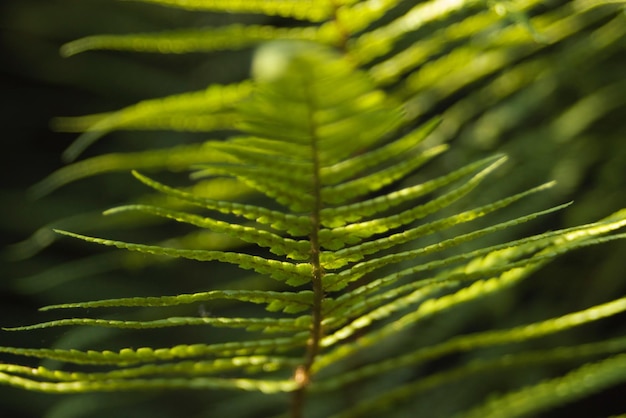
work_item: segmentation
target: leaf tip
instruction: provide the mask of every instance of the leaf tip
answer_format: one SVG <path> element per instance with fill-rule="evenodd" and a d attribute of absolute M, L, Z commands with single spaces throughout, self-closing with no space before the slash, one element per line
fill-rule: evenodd
<path fill-rule="evenodd" d="M 68 58 L 78 54 L 87 50 L 88 49 L 82 39 L 71 41 L 61 46 L 59 50 L 59 54 L 64 58 Z"/>

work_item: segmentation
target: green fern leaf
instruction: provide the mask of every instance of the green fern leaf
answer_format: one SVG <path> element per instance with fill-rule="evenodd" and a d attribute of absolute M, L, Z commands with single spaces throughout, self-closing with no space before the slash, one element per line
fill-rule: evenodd
<path fill-rule="evenodd" d="M 530 338 L 539 338 L 546 335 L 564 331 L 570 328 L 579 326 L 623 312 L 626 308 L 624 298 L 619 300 L 561 317 L 502 331 L 491 331 L 456 337 L 444 343 L 423 349 L 407 355 L 373 364 L 337 377 L 329 381 L 328 386 L 322 383 L 319 390 L 329 390 L 369 376 L 375 376 L 385 371 L 414 365 L 455 352 L 472 350 L 477 348 L 507 344 L 514 342 L 526 341 Z M 606 347 L 603 343 L 598 347 Z"/>
<path fill-rule="evenodd" d="M 380 218 L 373 220 L 350 224 L 346 226 L 332 229 L 328 231 L 329 235 L 335 239 L 342 236 L 357 237 L 367 237 L 386 232 L 392 229 L 408 224 L 438 211 L 464 196 L 476 187 L 484 177 L 505 161 L 505 158 L 501 158 L 486 168 L 475 175 L 468 181 L 458 188 L 439 197 L 425 204 L 385 218 Z M 323 230 L 320 236 L 322 240 L 326 239 L 326 235 Z M 343 258 L 344 254 L 339 255 Z"/>
<path fill-rule="evenodd" d="M 295 293 L 264 291 L 229 290 L 219 291 L 212 291 L 172 296 L 152 297 L 139 297 L 103 300 L 88 302 L 60 304 L 43 307 L 42 311 L 57 309 L 116 307 L 149 307 L 172 306 L 223 299 L 260 304 L 268 304 L 267 309 L 272 312 L 281 310 L 287 313 L 296 313 L 310 308 L 312 304 L 312 294 L 309 290 Z"/>
<path fill-rule="evenodd" d="M 313 41 L 318 41 L 318 32 L 314 27 L 302 28 L 279 28 L 271 26 L 249 25 L 234 24 L 217 28 L 163 32 L 156 34 L 110 35 L 93 36 L 80 39 L 64 45 L 61 50 L 62 55 L 70 56 L 91 50 L 105 49 L 110 50 L 127 50 L 141 52 L 176 53 L 205 52 L 226 49 L 238 49 L 257 45 L 265 41 L 270 41 L 276 39 L 287 39 Z"/>
<path fill-rule="evenodd" d="M 311 266 L 307 263 L 293 264 L 276 260 L 272 260 L 246 254 L 230 253 L 219 251 L 189 250 L 129 243 L 90 237 L 72 233 L 65 231 L 58 230 L 55 232 L 65 235 L 84 240 L 90 242 L 149 254 L 185 258 L 200 261 L 210 261 L 215 260 L 235 264 L 246 269 L 252 269 L 261 274 L 268 274 L 275 279 L 296 286 L 308 282 L 311 270 Z"/>
<path fill-rule="evenodd" d="M 516 417 L 542 411 L 565 402 L 574 400 L 622 382 L 626 379 L 626 354 L 621 354 L 595 363 L 587 364 L 561 377 L 545 381 L 533 386 L 503 395 L 488 402 L 483 406 L 470 411 L 461 416 L 466 417 Z"/>
<path fill-rule="evenodd" d="M 0 352 L 29 357 L 44 359 L 56 360 L 74 364 L 111 365 L 125 366 L 140 363 L 148 363 L 156 361 L 213 356 L 228 357 L 262 354 L 273 352 L 285 352 L 301 346 L 306 342 L 307 335 L 297 334 L 293 336 L 261 340 L 252 340 L 241 342 L 232 342 L 208 345 L 204 344 L 182 345 L 184 344 L 163 348 L 142 347 L 137 349 L 126 348 L 116 352 L 108 350 L 104 351 L 89 350 L 89 351 L 53 349 L 30 349 L 6 347 L 0 347 Z"/>
<path fill-rule="evenodd" d="M 300 236 L 305 235 L 309 232 L 311 227 L 309 218 L 305 216 L 301 216 L 270 210 L 263 207 L 241 204 L 234 202 L 204 198 L 200 197 L 196 194 L 186 192 L 166 186 L 136 172 L 132 173 L 140 180 L 147 185 L 159 191 L 185 201 L 205 208 L 223 213 L 241 216 L 247 219 L 255 221 L 281 231 L 287 232 L 294 236 Z"/>
<path fill-rule="evenodd" d="M 231 318 L 209 317 L 168 317 L 167 319 L 150 321 L 132 321 L 110 320 L 86 318 L 76 318 L 53 321 L 33 325 L 10 328 L 4 328 L 4 330 L 11 331 L 25 331 L 29 330 L 63 326 L 72 326 L 77 325 L 106 327 L 124 329 L 145 329 L 171 327 L 198 325 L 210 325 L 215 327 L 238 328 L 244 328 L 248 330 L 262 330 L 269 333 L 276 332 L 290 332 L 304 331 L 308 328 L 310 317 L 303 317 L 292 320 L 288 319 L 262 318 Z"/>
<path fill-rule="evenodd" d="M 367 169 L 388 161 L 394 158 L 400 158 L 404 153 L 416 148 L 439 124 L 440 120 L 436 118 L 425 124 L 421 127 L 410 132 L 397 140 L 393 141 L 378 148 L 364 153 L 329 166 L 321 167 L 320 174 L 325 184 L 333 184 L 342 182 L 350 178 Z M 443 151 L 444 147 L 439 149 Z"/>
<path fill-rule="evenodd" d="M 187 213 L 146 205 L 130 205 L 109 210 L 104 214 L 112 214 L 127 211 L 137 211 L 163 217 L 190 224 L 203 228 L 208 228 L 215 232 L 226 233 L 247 242 L 259 244 L 259 246 L 268 247 L 272 253 L 279 255 L 285 255 L 289 258 L 297 260 L 307 260 L 310 247 L 309 241 L 301 240 L 298 241 L 281 237 L 275 234 L 255 228 L 233 224 Z"/>
<path fill-rule="evenodd" d="M 89 380 L 85 381 L 59 382 L 43 382 L 0 373 L 0 382 L 25 389 L 49 393 L 76 393 L 97 391 L 142 390 L 183 389 L 223 389 L 253 391 L 264 393 L 290 392 L 296 389 L 296 384 L 290 380 L 279 381 L 272 380 L 237 379 L 215 378 L 164 378 L 142 379 L 129 379 L 98 381 Z"/>
<path fill-rule="evenodd" d="M 63 381 L 74 381 L 78 380 L 89 381 L 101 381 L 113 379 L 142 377 L 154 375 L 169 375 L 173 376 L 181 374 L 206 375 L 213 375 L 232 370 L 243 369 L 249 372 L 260 371 L 264 369 L 279 369 L 296 365 L 295 360 L 285 357 L 253 356 L 246 357 L 234 357 L 226 359 L 219 358 L 212 361 L 188 361 L 171 364 L 144 365 L 106 372 L 96 373 L 68 372 L 57 370 L 51 370 L 41 366 L 36 369 L 36 374 L 50 380 Z M 0 365 L 0 371 L 28 376 L 34 372 L 32 368 L 10 365 Z"/>
<path fill-rule="evenodd" d="M 39 197 L 67 184 L 80 179 L 108 172 L 136 170 L 153 170 L 166 168 L 173 171 L 180 171 L 187 168 L 189 163 L 195 163 L 205 162 L 213 157 L 214 151 L 201 144 L 181 145 L 172 149 L 143 151 L 132 153 L 117 153 L 97 156 L 63 167 L 32 187 L 31 192 L 35 197 Z"/>
<path fill-rule="evenodd" d="M 553 363 L 566 362 L 584 357 L 615 353 L 623 350 L 624 338 L 571 347 L 559 347 L 555 349 L 530 351 L 493 360 L 474 361 L 464 366 L 430 376 L 421 380 L 410 384 L 381 396 L 373 401 L 363 403 L 333 416 L 333 418 L 341 418 L 366 416 L 374 412 L 381 413 L 392 408 L 402 401 L 438 386 L 442 386 L 472 375 L 478 375 L 513 368 L 521 368 L 536 365 L 547 365 Z M 517 410 L 507 412 L 515 415 Z M 324 386 L 323 390 L 330 389 Z M 502 408 L 498 412 L 503 412 Z"/>
<path fill-rule="evenodd" d="M 214 85 L 202 91 L 182 94 L 159 99 L 146 100 L 113 113 L 79 117 L 57 118 L 54 122 L 54 126 L 57 130 L 73 132 L 85 132 L 64 152 L 64 159 L 71 162 L 86 148 L 103 136 L 112 131 L 122 129 L 167 129 L 183 131 L 210 131 L 231 126 L 235 123 L 232 111 L 235 103 L 250 94 L 251 86 L 249 81 L 226 86 Z"/>
<path fill-rule="evenodd" d="M 323 20 L 331 16 L 333 2 L 324 0 L 320 1 L 302 0 L 202 0 L 130 0 L 167 6 L 191 10 L 197 10 L 219 12 L 255 13 L 267 15 L 272 15 L 284 17 L 292 17 L 298 19 L 316 21 Z"/>
<path fill-rule="evenodd" d="M 58 231 L 62 235 L 143 254 L 225 263 L 255 272 L 253 288 L 205 291 L 169 296 L 120 298 L 50 305 L 41 310 L 133 307 L 152 312 L 157 308 L 227 300 L 250 315 L 192 316 L 177 313 L 147 320 L 74 317 L 3 329 L 32 332 L 57 326 L 108 327 L 119 329 L 183 328 L 199 325 L 227 328 L 228 333 L 205 336 L 210 343 L 102 350 L 77 350 L 0 347 L 1 353 L 47 361 L 38 368 L 0 363 L 0 384 L 53 393 L 136 390 L 185 389 L 244 391 L 292 396 L 291 417 L 314 416 L 350 417 L 408 411 L 397 406 L 429 390 L 442 390 L 457 381 L 519 367 L 590 362 L 577 369 L 489 399 L 482 405 L 461 406 L 446 416 L 514 416 L 542 411 L 624 381 L 624 338 L 530 351 L 523 344 L 620 314 L 626 310 L 624 297 L 566 314 L 428 341 L 428 320 L 441 320 L 442 328 L 485 299 L 517 285 L 551 260 L 569 251 L 625 238 L 626 210 L 594 223 L 513 240 L 500 239 L 502 232 L 567 207 L 569 203 L 481 224 L 482 219 L 550 187 L 551 183 L 460 208 L 507 159 L 502 154 L 483 159 L 423 181 L 425 165 L 442 160 L 449 145 L 439 145 L 459 130 L 459 124 L 476 119 L 475 131 L 502 132 L 513 119 L 526 120 L 555 74 L 545 71 L 547 46 L 576 64 L 598 57 L 583 46 L 617 45 L 624 36 L 622 2 L 578 0 L 549 8 L 537 0 L 509 1 L 429 1 L 412 4 L 395 0 L 267 0 L 136 0 L 188 10 L 286 17 L 275 26 L 260 22 L 148 34 L 90 36 L 63 46 L 67 56 L 95 48 L 170 53 L 242 49 L 261 44 L 253 63 L 252 80 L 139 103 L 116 112 L 58 120 L 58 128 L 85 132 L 65 154 L 72 159 L 101 136 L 118 129 L 237 130 L 229 139 L 163 150 L 95 157 L 62 168 L 35 187 L 42 194 L 74 180 L 109 171 L 144 170 L 192 171 L 191 180 L 227 181 L 233 196 L 217 196 L 209 190 L 175 188 L 134 171 L 135 178 L 164 197 L 115 207 L 105 214 L 141 213 L 198 227 L 198 231 L 155 244 L 132 243 Z M 603 91 L 562 114 L 555 141 L 581 133 L 599 113 L 578 117 L 596 98 L 610 98 L 607 108 L 619 102 L 618 93 Z M 463 364 L 419 369 L 448 355 L 478 357 Z M 580 55 L 557 51 L 565 43 L 580 45 Z M 51 361 L 92 367 L 55 370 Z M 335 396 L 340 390 L 358 393 L 353 403 Z M 228 244 L 200 242 L 226 235 Z M 578 35 L 592 27 L 594 36 L 579 40 Z M 253 246 L 231 248 L 240 240 Z M 444 118 L 431 118 L 442 109 Z"/>

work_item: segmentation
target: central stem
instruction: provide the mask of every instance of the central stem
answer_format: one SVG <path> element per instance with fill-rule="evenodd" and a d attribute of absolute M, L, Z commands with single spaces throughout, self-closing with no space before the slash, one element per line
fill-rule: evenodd
<path fill-rule="evenodd" d="M 325 273 L 320 261 L 320 255 L 321 247 L 319 237 L 319 231 L 321 227 L 321 210 L 323 205 L 321 195 L 320 161 L 319 157 L 318 140 L 313 116 L 313 112 L 309 112 L 309 121 L 313 167 L 312 190 L 314 201 L 311 213 L 310 250 L 310 263 L 312 267 L 312 284 L 313 296 L 312 315 L 311 336 L 307 343 L 307 347 L 303 364 L 297 368 L 294 378 L 300 387 L 294 393 L 291 418 L 302 418 L 307 388 L 311 380 L 311 369 L 318 354 L 323 333 L 322 324 L 322 303 L 324 295 L 322 280 Z M 309 109 L 316 109 L 312 94 L 307 94 Z M 308 85 L 303 88 L 308 92 Z"/>

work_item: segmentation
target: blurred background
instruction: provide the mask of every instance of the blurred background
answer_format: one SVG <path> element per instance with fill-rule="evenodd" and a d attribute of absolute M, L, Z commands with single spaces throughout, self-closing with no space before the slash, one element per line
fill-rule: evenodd
<path fill-rule="evenodd" d="M 62 59 L 58 50 L 64 43 L 91 34 L 140 32 L 228 23 L 234 16 L 187 12 L 141 4 L 103 0 L 5 0 L 0 3 L 0 111 L 3 153 L 0 182 L 0 241 L 3 255 L 0 266 L 0 313 L 2 327 L 31 323 L 48 319 L 36 309 L 47 304 L 112 297 L 170 294 L 206 289 L 207 272 L 197 263 L 161 263 L 150 266 L 140 257 L 111 257 L 111 251 L 63 239 L 53 243 L 49 225 L 80 231 L 108 227 L 96 214 L 146 191 L 125 172 L 81 180 L 34 200 L 28 188 L 62 166 L 61 154 L 77 135 L 51 131 L 50 122 L 54 117 L 80 115 L 116 110 L 141 100 L 201 89 L 208 85 L 247 78 L 251 51 L 179 55 L 161 55 L 98 51 Z M 512 159 L 467 206 L 473 206 L 556 178 L 558 186 L 513 212 L 517 213 L 574 200 L 575 204 L 559 214 L 510 232 L 509 238 L 591 222 L 626 207 L 626 23 L 623 11 L 599 17 L 590 15 L 575 35 L 521 59 L 434 101 L 429 113 L 443 115 L 444 122 L 432 142 L 452 142 L 453 150 L 418 175 L 425 180 L 471 161 L 501 151 Z M 535 275 L 509 295 L 472 308 L 472 318 L 485 326 L 501 327 L 562 314 L 621 297 L 626 291 L 625 242 L 617 242 L 566 255 Z M 146 394 L 59 396 L 31 393 L 0 387 L 0 415 L 4 417 L 142 417 L 205 416 L 205 395 L 180 392 L 160 395 Z M 116 346 L 126 338 L 111 331 L 91 331 L 89 335 L 57 330 L 31 333 L 0 333 L 0 345 L 24 347 Z M 203 134 L 156 132 L 114 132 L 87 150 L 85 157 L 119 151 L 131 151 L 185 144 L 205 138 Z M 548 417 L 604 417 L 626 411 L 626 387 L 618 387 L 544 415 Z M 553 338 L 556 344 L 596 340 L 625 333 L 624 315 Z M 166 228 L 155 232 L 147 228 L 132 233 L 136 241 L 163 239 L 172 231 Z M 145 335 L 142 344 L 167 345 L 162 335 Z M 193 342 L 195 336 L 189 331 L 177 331 L 178 342 Z M 469 330 L 473 324 L 458 320 L 449 329 Z M 108 236 L 128 236 L 128 230 L 117 225 Z M 560 6 L 565 2 L 549 1 L 537 14 Z M 272 23 L 272 19 L 245 17 L 244 21 Z"/>

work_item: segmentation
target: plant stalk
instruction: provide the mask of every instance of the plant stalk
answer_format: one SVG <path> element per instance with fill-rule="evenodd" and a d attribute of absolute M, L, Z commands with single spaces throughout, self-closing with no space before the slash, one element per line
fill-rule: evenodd
<path fill-rule="evenodd" d="M 321 184 L 319 152 L 317 134 L 315 128 L 315 123 L 312 112 L 309 112 L 309 121 L 312 149 L 313 172 L 312 187 L 314 198 L 314 205 L 311 215 L 311 229 L 309 238 L 311 247 L 310 254 L 310 263 L 312 267 L 312 284 L 313 296 L 312 317 L 311 336 L 308 342 L 303 364 L 298 367 L 294 374 L 294 379 L 298 384 L 299 388 L 294 392 L 292 404 L 291 418 L 302 418 L 307 388 L 311 381 L 311 369 L 319 352 L 321 340 L 323 336 L 322 319 L 322 302 L 324 298 L 323 280 L 324 270 L 320 261 L 320 255 L 321 247 L 319 237 L 319 231 L 321 227 L 321 212 L 323 204 L 321 196 Z M 309 109 L 316 109 L 312 94 L 309 94 Z M 309 90 L 306 84 L 303 89 Z"/>

